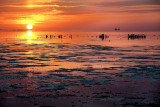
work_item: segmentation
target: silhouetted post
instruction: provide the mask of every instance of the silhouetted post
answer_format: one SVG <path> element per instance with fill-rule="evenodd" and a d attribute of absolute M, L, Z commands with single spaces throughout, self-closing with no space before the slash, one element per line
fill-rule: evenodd
<path fill-rule="evenodd" d="M 104 40 L 104 34 L 102 34 L 98 36 L 100 37 L 98 38 L 102 38 L 100 39 Z"/>
<path fill-rule="evenodd" d="M 58 38 L 62 38 L 62 35 L 59 35 Z"/>
<path fill-rule="evenodd" d="M 72 39 L 72 35 L 70 35 L 71 40 Z"/>
<path fill-rule="evenodd" d="M 52 37 L 52 35 L 50 35 L 50 40 Z"/>

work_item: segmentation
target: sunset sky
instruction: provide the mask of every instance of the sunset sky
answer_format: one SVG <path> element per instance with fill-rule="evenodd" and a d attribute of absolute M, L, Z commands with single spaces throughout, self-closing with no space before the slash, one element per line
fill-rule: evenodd
<path fill-rule="evenodd" d="M 25 30 L 27 25 L 33 25 L 33 30 L 38 30 L 59 31 L 113 31 L 115 27 L 120 27 L 122 31 L 160 31 L 160 0 L 0 0 L 0 30 Z"/>

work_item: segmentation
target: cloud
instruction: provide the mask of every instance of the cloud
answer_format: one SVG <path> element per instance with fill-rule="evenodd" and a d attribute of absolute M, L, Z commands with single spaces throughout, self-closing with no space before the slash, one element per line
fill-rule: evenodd
<path fill-rule="evenodd" d="M 68 29 L 68 25 L 76 25 L 80 26 L 84 25 L 83 28 L 88 24 L 92 29 L 93 23 L 97 23 L 97 27 L 96 29 L 103 25 L 103 23 L 105 23 L 104 27 L 99 29 L 105 29 L 106 24 L 112 25 L 112 23 L 120 23 L 124 22 L 129 18 L 125 18 L 131 15 L 135 20 L 137 16 L 138 17 L 140 18 L 138 23 L 142 21 L 140 19 L 141 15 L 139 14 L 150 14 L 154 13 L 154 17 L 158 17 L 157 13 L 159 13 L 160 11 L 160 1 L 158 0 L 113 0 L 115 1 L 107 0 L 0 0 L 0 10 L 1 18 L 0 23 L 4 24 L 10 22 L 8 23 L 17 24 L 24 24 L 29 22 L 30 21 L 34 23 L 46 23 L 46 26 L 50 24 L 50 23 L 54 23 L 55 27 L 60 26 L 61 28 L 60 24 L 66 23 L 66 24 L 62 26 L 66 26 L 65 30 L 67 27 Z M 158 23 L 157 19 L 155 20 L 150 17 L 149 18 L 143 17 L 143 18 L 147 20 L 148 24 L 150 22 Z M 121 13 L 124 17 L 122 19 L 120 15 Z M 135 16 L 132 16 L 132 15 L 133 14 L 138 14 Z"/>
<path fill-rule="evenodd" d="M 130 6 L 141 5 L 145 6 L 143 5 L 160 5 L 160 1 L 158 0 L 124 0 L 126 1 L 123 0 L 122 1 L 112 2 L 105 1 L 103 2 L 96 3 L 93 5 L 102 6 L 109 6 L 110 7 L 115 6 L 119 7 L 124 6 Z"/>
<path fill-rule="evenodd" d="M 81 14 L 85 13 L 84 14 L 88 13 L 88 14 L 97 12 L 98 13 L 110 13 L 131 12 L 143 13 L 150 12 L 159 12 L 160 8 L 160 1 L 158 0 L 116 0 L 112 1 L 106 0 L 98 0 L 100 1 L 92 0 L 93 1 L 87 0 L 84 1 L 80 0 L 65 0 L 61 1 L 57 0 L 49 0 L 51 1 L 45 0 L 33 0 L 35 1 L 29 0 L 4 0 L 0 1 L 0 12 L 13 12 L 17 11 L 21 12 L 22 10 L 27 13 L 35 13 L 39 12 L 44 13 L 44 12 L 49 13 L 54 10 L 61 11 L 61 15 Z M 60 13 L 56 14 L 59 15 L 59 14 Z M 153 7 L 154 5 L 154 9 Z"/>

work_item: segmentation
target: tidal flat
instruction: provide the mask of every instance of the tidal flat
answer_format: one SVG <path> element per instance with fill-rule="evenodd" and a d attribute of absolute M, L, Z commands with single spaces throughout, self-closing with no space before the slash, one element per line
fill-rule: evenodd
<path fill-rule="evenodd" d="M 86 32 L 85 33 L 79 32 L 38 32 L 29 31 L 25 32 L 0 32 L 0 107 L 30 107 L 34 106 L 39 107 L 108 107 L 132 107 L 137 106 L 148 107 L 160 105 L 160 32 Z M 129 38 L 127 34 L 143 34 L 147 36 L 144 38 Z M 100 35 L 105 33 L 107 36 L 103 38 Z"/>

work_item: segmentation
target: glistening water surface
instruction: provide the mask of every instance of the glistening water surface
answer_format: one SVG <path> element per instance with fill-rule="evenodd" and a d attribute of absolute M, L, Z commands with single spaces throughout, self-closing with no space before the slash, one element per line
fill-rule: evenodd
<path fill-rule="evenodd" d="M 25 32 L 0 32 L 0 107 L 14 107 L 21 106 L 25 107 L 32 106 L 42 106 L 69 107 L 73 106 L 80 107 L 97 107 L 120 106 L 151 106 L 158 105 L 160 100 L 160 48 L 160 32 L 91 32 L 87 33 L 77 32 L 38 32 L 29 31 Z M 147 37 L 138 37 L 128 38 L 128 34 L 133 34 L 145 34 Z M 107 34 L 103 37 L 98 36 L 102 33 Z"/>

